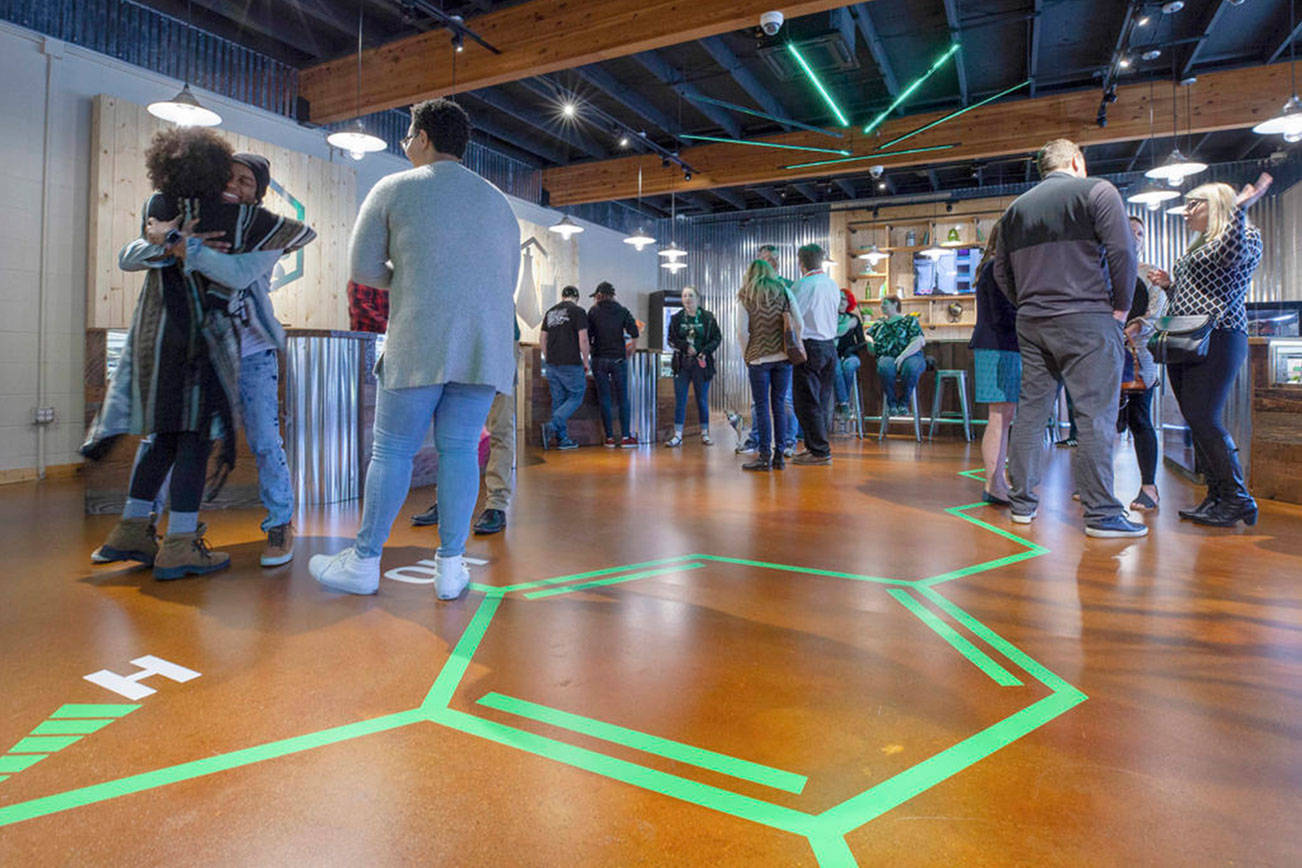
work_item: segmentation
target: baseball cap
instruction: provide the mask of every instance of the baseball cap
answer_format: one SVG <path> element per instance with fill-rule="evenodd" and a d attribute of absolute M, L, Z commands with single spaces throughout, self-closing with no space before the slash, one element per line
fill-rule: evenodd
<path fill-rule="evenodd" d="M 572 285 L 567 285 L 562 289 L 561 296 L 563 298 L 578 298 L 580 294 L 578 288 Z"/>
<path fill-rule="evenodd" d="M 595 290 L 590 297 L 595 297 L 605 295 L 614 296 L 616 293 L 615 289 L 612 284 L 607 281 L 602 281 L 597 285 Z"/>

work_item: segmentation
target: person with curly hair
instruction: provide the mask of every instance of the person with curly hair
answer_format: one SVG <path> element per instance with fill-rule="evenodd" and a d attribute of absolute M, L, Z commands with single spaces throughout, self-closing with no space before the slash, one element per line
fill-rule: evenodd
<path fill-rule="evenodd" d="M 213 496 L 234 463 L 234 435 L 238 414 L 239 338 L 229 312 L 232 292 L 225 280 L 245 285 L 206 256 L 205 242 L 219 243 L 233 254 L 294 250 L 316 237 L 311 228 L 255 206 L 236 203 L 222 197 L 231 175 L 232 149 L 217 133 L 204 128 L 172 128 L 156 133 L 146 154 L 147 173 L 157 190 L 143 206 L 142 239 L 125 247 L 119 261 L 125 269 L 147 268 L 122 356 L 81 453 L 92 460 L 105 455 L 117 437 L 128 432 L 149 437 L 132 473 L 128 499 L 122 518 L 93 558 L 98 562 L 133 560 L 153 565 L 155 578 L 165 580 L 212 572 L 228 565 L 229 556 L 209 551 L 198 522 L 207 460 L 214 438 L 221 437 L 223 445 Z M 156 497 L 169 473 L 171 507 L 167 534 L 160 549 L 150 516 Z"/>

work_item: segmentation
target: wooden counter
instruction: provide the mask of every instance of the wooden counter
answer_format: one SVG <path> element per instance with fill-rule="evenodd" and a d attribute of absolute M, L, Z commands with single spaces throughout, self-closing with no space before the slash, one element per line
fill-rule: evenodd
<path fill-rule="evenodd" d="M 1302 504 L 1302 384 L 1277 384 L 1270 368 L 1270 351 L 1272 343 L 1287 339 L 1251 338 L 1249 342 L 1249 367 L 1251 379 L 1251 457 L 1250 490 L 1257 497 Z"/>

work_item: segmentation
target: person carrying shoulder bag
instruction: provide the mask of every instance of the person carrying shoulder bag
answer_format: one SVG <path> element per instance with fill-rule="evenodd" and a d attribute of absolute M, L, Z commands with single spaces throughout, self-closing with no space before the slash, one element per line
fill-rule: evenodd
<path fill-rule="evenodd" d="M 698 292 L 690 285 L 682 291 L 683 308 L 671 317 L 668 332 L 668 340 L 674 351 L 672 362 L 675 396 L 674 435 L 665 443 L 667 447 L 681 446 L 689 387 L 694 387 L 703 444 L 710 445 L 708 396 L 710 383 L 715 373 L 714 354 L 722 342 L 721 332 L 712 313 L 700 307 Z"/>

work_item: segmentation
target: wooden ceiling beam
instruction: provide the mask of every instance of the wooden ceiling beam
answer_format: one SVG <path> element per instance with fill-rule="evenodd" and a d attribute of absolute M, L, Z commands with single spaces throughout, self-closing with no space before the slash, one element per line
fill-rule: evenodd
<path fill-rule="evenodd" d="M 891 169 L 1029 153 L 1051 138 L 1067 137 L 1083 145 L 1142 140 L 1149 135 L 1149 85 L 1139 84 L 1118 87 L 1118 101 L 1110 106 L 1108 127 L 1100 128 L 1094 122 L 1100 94 L 1094 89 L 991 104 L 974 110 L 914 137 L 889 150 L 956 144 L 945 150 L 892 156 L 874 154 L 878 144 L 945 115 L 943 111 L 889 119 L 867 137 L 856 127 L 847 132 L 846 146 L 855 155 L 872 159 L 786 170 L 782 166 L 818 160 L 821 155 L 731 144 L 713 144 L 683 149 L 681 156 L 695 170 L 691 181 L 685 181 L 681 171 L 644 161 L 643 183 L 646 194 L 777 183 L 862 172 L 875 163 Z M 1288 87 L 1289 64 L 1276 64 L 1202 74 L 1193 90 L 1192 123 L 1194 133 L 1250 127 L 1277 113 L 1281 95 Z M 551 168 L 543 171 L 543 186 L 550 191 L 553 202 L 568 203 L 627 197 L 636 193 L 638 159 L 631 157 Z M 825 146 L 824 137 L 817 133 L 799 131 L 761 139 L 780 144 Z M 1157 88 L 1152 109 L 1157 118 L 1171 115 L 1170 90 Z"/>
<path fill-rule="evenodd" d="M 465 25 L 502 51 L 498 56 L 468 42 L 464 52 L 455 56 L 446 30 L 437 30 L 397 40 L 364 52 L 360 106 L 356 106 L 356 60 L 352 55 L 302 70 L 299 79 L 300 94 L 309 101 L 312 122 L 323 123 L 406 105 L 424 99 L 478 89 L 582 65 L 632 55 L 758 25 L 759 15 L 773 7 L 773 0 L 732 0 L 726 3 L 689 3 L 682 0 L 534 0 L 470 18 Z M 844 0 L 790 0 L 781 5 L 788 20 L 848 5 Z"/>

